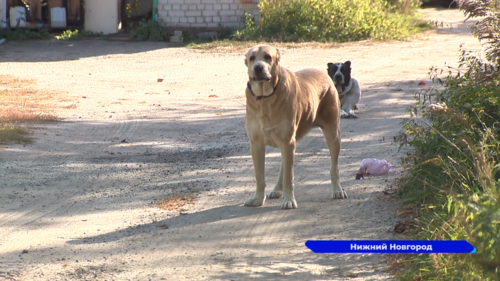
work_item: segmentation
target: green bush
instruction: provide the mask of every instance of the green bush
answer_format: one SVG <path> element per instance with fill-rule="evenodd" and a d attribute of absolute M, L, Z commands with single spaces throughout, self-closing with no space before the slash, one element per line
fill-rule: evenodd
<path fill-rule="evenodd" d="M 500 75 L 498 71 L 500 59 L 500 45 L 495 38 L 500 38 L 499 11 L 499 1 L 460 0 L 460 7 L 468 15 L 484 17 L 475 25 L 474 34 L 479 38 L 494 38 L 486 44 L 486 60 L 472 53 L 462 49 L 459 68 L 447 67 L 448 72 L 435 68 L 431 68 L 431 77 L 445 87 L 443 91 L 424 91 L 416 94 L 417 105 L 410 109 L 412 117 L 404 122 L 404 130 L 401 135 L 402 145 L 408 145 L 414 149 L 405 160 L 412 165 L 402 185 L 401 190 L 406 202 L 416 205 L 416 222 L 419 239 L 448 240 L 468 240 L 477 250 L 476 254 L 452 255 L 437 254 L 431 255 L 418 255 L 407 260 L 401 274 L 401 279 L 418 280 L 440 279 L 453 280 L 500 280 L 500 95 Z M 430 104 L 437 102 L 446 104 L 446 110 L 438 113 L 430 111 Z"/>
<path fill-rule="evenodd" d="M 411 262 L 411 266 L 403 279 L 420 280 L 437 279 L 441 278 L 467 280 L 497 280 L 500 267 L 500 165 L 500 149 L 498 124 L 487 126 L 485 121 L 490 121 L 492 116 L 477 117 L 482 110 L 478 108 L 472 110 L 454 105 L 450 102 L 447 111 L 429 116 L 407 120 L 405 124 L 404 143 L 415 149 L 406 160 L 412 164 L 404 181 L 401 189 L 405 202 L 414 204 L 418 210 L 416 221 L 419 239 L 442 240 L 466 240 L 476 247 L 477 253 L 470 255 L 421 255 Z M 471 96 L 477 91 L 482 92 L 483 88 L 479 86 L 468 90 L 455 91 L 457 95 Z M 440 94 L 443 102 L 449 101 L 446 97 Z M 429 104 L 422 102 L 418 104 L 424 107 Z"/>
<path fill-rule="evenodd" d="M 151 20 L 142 19 L 136 26 L 131 26 L 130 38 L 135 41 L 165 41 L 168 37 L 168 32 L 166 27 L 162 23 L 157 21 Z"/>
<path fill-rule="evenodd" d="M 286 1 L 280 0 L 261 0 L 259 4 L 260 10 L 260 22 L 255 26 L 251 15 L 246 15 L 245 22 L 245 29 L 236 32 L 234 38 L 240 40 L 262 40 L 287 41 L 318 41 L 322 42 L 331 41 L 342 42 L 369 39 L 377 40 L 406 39 L 414 32 L 418 30 L 418 20 L 413 16 L 398 12 L 397 7 L 384 0 L 290 0 Z"/>
<path fill-rule="evenodd" d="M 30 27 L 24 27 L 20 28 L 0 28 L 0 39 L 3 38 L 10 40 L 18 41 L 25 40 L 42 40 L 51 39 L 52 36 L 46 28 Z"/>

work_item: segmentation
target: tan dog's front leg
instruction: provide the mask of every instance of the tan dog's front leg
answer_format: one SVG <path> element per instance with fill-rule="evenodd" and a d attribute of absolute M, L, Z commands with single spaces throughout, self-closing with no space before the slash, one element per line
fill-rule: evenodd
<path fill-rule="evenodd" d="M 297 203 L 294 196 L 293 183 L 293 168 L 295 149 L 295 143 L 286 145 L 281 148 L 282 162 L 281 166 L 282 174 L 283 198 L 282 209 L 294 209 L 298 207 Z"/>
<path fill-rule="evenodd" d="M 324 128 L 323 131 L 327 145 L 329 149 L 331 158 L 331 169 L 330 171 L 332 187 L 333 188 L 332 199 L 344 199 L 348 197 L 345 191 L 341 189 L 340 182 L 338 166 L 338 159 L 340 151 L 341 145 L 340 133 L 338 130 L 334 130 L 329 128 Z"/>
<path fill-rule="evenodd" d="M 254 207 L 263 206 L 265 199 L 265 176 L 264 172 L 265 166 L 265 144 L 260 141 L 251 141 L 251 151 L 256 181 L 256 190 L 254 196 L 246 201 L 244 204 L 245 206 Z"/>
<path fill-rule="evenodd" d="M 281 161 L 279 173 L 278 180 L 273 190 L 267 193 L 267 199 L 278 199 L 282 197 L 283 191 L 283 161 Z"/>

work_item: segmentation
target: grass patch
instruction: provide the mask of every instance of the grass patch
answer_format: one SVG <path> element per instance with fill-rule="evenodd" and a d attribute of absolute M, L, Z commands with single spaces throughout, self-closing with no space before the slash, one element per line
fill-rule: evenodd
<path fill-rule="evenodd" d="M 187 204 L 191 204 L 195 201 L 196 197 L 196 195 L 192 194 L 174 194 L 176 195 L 171 195 L 165 198 L 164 198 L 155 204 L 155 207 L 166 210 L 178 210 L 180 209 Z"/>
<path fill-rule="evenodd" d="M 13 76 L 7 75 L 0 75 L 0 84 L 2 88 L 17 88 L 31 84 L 35 83 L 35 81 L 30 79 L 20 79 Z"/>
<path fill-rule="evenodd" d="M 104 37 L 103 33 L 101 32 L 95 32 L 83 30 L 79 30 L 77 29 L 75 30 L 66 30 L 61 33 L 61 35 L 54 37 L 58 40 L 68 41 L 69 40 L 80 40 L 88 38 L 97 38 Z"/>
<path fill-rule="evenodd" d="M 185 46 L 187 48 L 203 52 L 228 53 L 240 52 L 248 49 L 258 44 L 268 44 L 264 41 L 235 41 L 227 39 L 223 40 L 219 40 L 210 42 L 192 42 Z M 300 43 L 296 42 L 274 42 L 273 46 L 284 49 L 312 48 L 322 48 L 327 49 L 340 47 L 340 43 L 331 42 L 327 43 L 317 42 L 304 42 Z"/>
<path fill-rule="evenodd" d="M 18 126 L 16 126 L 8 124 L 0 124 L 0 144 L 19 143 L 32 143 L 33 140 L 29 137 L 30 133 L 30 131 L 26 128 Z"/>
<path fill-rule="evenodd" d="M 35 123 L 59 121 L 59 118 L 53 114 L 54 107 L 52 102 L 57 99 L 57 94 L 52 92 L 23 88 L 13 88 L 11 89 L 4 89 L 0 90 L 0 106 L 2 110 L 0 113 L 0 122 L 4 123 Z"/>
<path fill-rule="evenodd" d="M 211 52 L 224 53 L 229 53 L 238 52 L 249 48 L 257 44 L 257 42 L 251 41 L 235 41 L 227 39 L 222 40 L 217 40 L 209 42 L 191 42 L 185 46 L 186 48 L 201 51 Z"/>
<path fill-rule="evenodd" d="M 0 139 L 3 144 L 14 143 L 28 143 L 32 141 L 28 129 L 19 124 L 27 124 L 51 122 L 55 122 L 61 119 L 54 114 L 55 107 L 54 102 L 58 99 L 59 94 L 54 92 L 29 88 L 35 81 L 33 80 L 24 80 L 8 75 L 0 75 Z"/>

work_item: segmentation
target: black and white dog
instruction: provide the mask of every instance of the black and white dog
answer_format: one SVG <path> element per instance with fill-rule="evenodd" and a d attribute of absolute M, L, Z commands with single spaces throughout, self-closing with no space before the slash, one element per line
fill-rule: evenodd
<path fill-rule="evenodd" d="M 353 110 L 357 108 L 357 104 L 361 97 L 361 91 L 360 86 L 357 80 L 351 77 L 351 61 L 347 61 L 343 63 L 328 63 L 328 73 L 335 85 L 341 102 L 341 118 L 357 118 L 357 117 Z"/>

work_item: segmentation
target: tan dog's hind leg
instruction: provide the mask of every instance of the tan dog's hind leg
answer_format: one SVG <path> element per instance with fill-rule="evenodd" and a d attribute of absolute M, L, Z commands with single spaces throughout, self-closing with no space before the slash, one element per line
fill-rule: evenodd
<path fill-rule="evenodd" d="M 279 173 L 278 180 L 273 190 L 267 193 L 267 199 L 278 199 L 282 197 L 283 191 L 283 161 L 281 161 Z"/>
<path fill-rule="evenodd" d="M 265 176 L 264 172 L 265 166 L 265 145 L 263 141 L 251 141 L 251 151 L 255 174 L 256 182 L 257 188 L 256 186 L 256 191 L 253 197 L 247 200 L 244 204 L 245 206 L 254 207 L 263 206 L 265 199 Z"/>
<path fill-rule="evenodd" d="M 346 192 L 341 189 L 340 182 L 338 167 L 338 159 L 340 151 L 341 146 L 340 131 L 332 128 L 324 128 L 323 133 L 329 149 L 331 158 L 331 167 L 330 172 L 333 191 L 332 198 L 335 199 L 343 199 L 347 198 Z"/>
<path fill-rule="evenodd" d="M 295 143 L 290 144 L 286 144 L 281 147 L 282 162 L 283 198 L 282 209 L 294 209 L 298 207 L 294 196 L 293 183 L 293 168 L 295 149 Z"/>

